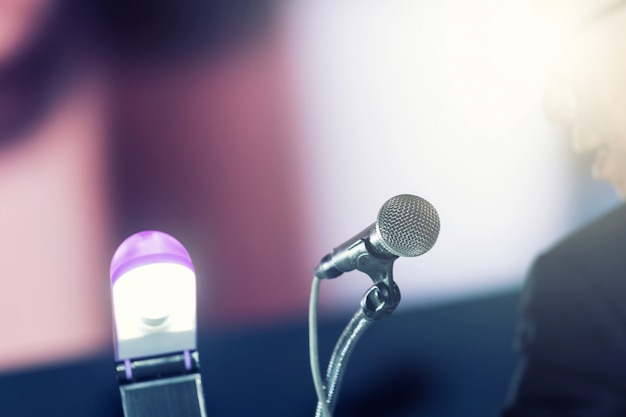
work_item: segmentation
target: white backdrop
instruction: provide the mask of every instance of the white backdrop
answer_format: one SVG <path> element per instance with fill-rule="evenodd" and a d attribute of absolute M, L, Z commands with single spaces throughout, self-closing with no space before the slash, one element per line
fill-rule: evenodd
<path fill-rule="evenodd" d="M 403 294 L 404 308 L 519 286 L 532 258 L 564 234 L 576 222 L 571 208 L 574 192 L 569 170 L 568 145 L 545 120 L 540 108 L 544 69 L 541 46 L 527 4 L 494 0 L 418 2 L 414 0 L 317 0 L 295 2 L 292 6 L 292 36 L 307 142 L 303 148 L 314 234 L 312 264 L 332 248 L 373 222 L 382 203 L 395 194 L 412 193 L 428 199 L 438 210 L 441 220 L 441 231 L 438 242 L 430 252 L 418 258 L 399 259 L 394 274 Z M 351 274 L 323 285 L 324 299 L 337 309 L 353 309 L 370 282 L 366 277 Z"/>

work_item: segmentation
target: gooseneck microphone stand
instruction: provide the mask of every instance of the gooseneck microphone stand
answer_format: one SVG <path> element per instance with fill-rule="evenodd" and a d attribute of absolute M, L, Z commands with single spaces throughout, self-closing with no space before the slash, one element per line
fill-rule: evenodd
<path fill-rule="evenodd" d="M 340 384 L 343 377 L 348 360 L 357 342 L 372 322 L 386 317 L 394 311 L 401 299 L 399 288 L 393 280 L 392 265 L 396 258 L 380 258 L 369 255 L 360 259 L 359 270 L 366 273 L 374 282 L 362 298 L 360 307 L 350 320 L 339 338 L 329 361 L 325 377 L 321 387 L 317 386 L 320 381 L 316 381 L 316 372 L 319 372 L 318 361 L 312 356 L 317 355 L 317 340 L 311 337 L 311 365 L 318 394 L 318 399 L 320 398 L 320 390 L 323 395 L 322 400 L 318 400 L 315 414 L 316 417 L 330 417 L 336 405 Z M 313 296 L 313 292 L 317 291 L 315 283 L 312 292 L 310 313 L 314 316 L 317 302 L 317 295 Z M 310 322 L 312 336 L 316 331 L 316 320 L 313 316 Z M 319 285 L 319 277 L 313 278 Z M 325 397 L 326 404 L 322 403 Z"/>
<path fill-rule="evenodd" d="M 408 257 L 418 256 L 431 249 L 438 237 L 440 226 L 438 214 L 432 205 L 422 198 L 408 194 L 394 196 L 386 202 L 380 210 L 376 222 L 323 257 L 315 270 L 309 308 L 309 344 L 311 371 L 318 401 L 316 411 L 316 417 L 331 417 L 337 400 L 339 385 L 344 374 L 347 361 L 357 342 L 371 322 L 385 317 L 392 313 L 400 302 L 400 292 L 393 279 L 393 263 L 399 256 Z M 317 304 L 321 279 L 331 279 L 353 270 L 364 272 L 371 278 L 374 284 L 366 293 L 362 299 L 360 308 L 350 321 L 337 342 L 328 366 L 324 382 L 320 372 L 317 339 Z"/>

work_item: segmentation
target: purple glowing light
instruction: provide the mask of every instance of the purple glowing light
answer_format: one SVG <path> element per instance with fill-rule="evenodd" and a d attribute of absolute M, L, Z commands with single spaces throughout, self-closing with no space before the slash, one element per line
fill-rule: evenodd
<path fill-rule="evenodd" d="M 165 233 L 158 231 L 143 231 L 132 235 L 122 242 L 114 254 L 112 258 L 110 269 L 111 284 L 115 283 L 117 279 L 125 273 L 137 267 L 158 263 L 173 263 L 185 266 L 195 272 L 189 253 L 180 242 L 173 237 Z"/>

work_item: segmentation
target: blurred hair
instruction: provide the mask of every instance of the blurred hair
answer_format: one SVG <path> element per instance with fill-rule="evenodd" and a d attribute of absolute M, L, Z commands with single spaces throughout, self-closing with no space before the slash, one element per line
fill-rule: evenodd
<path fill-rule="evenodd" d="M 183 55 L 200 51 L 205 52 L 237 38 L 251 37 L 256 31 L 265 27 L 272 15 L 276 1 L 270 0 L 118 0 L 105 2 L 102 14 L 105 18 L 109 39 L 117 53 L 124 59 L 170 59 Z"/>
<path fill-rule="evenodd" d="M 0 66 L 0 145 L 5 145 L 18 139 L 50 108 L 59 96 L 67 87 L 70 80 L 77 72 L 86 52 L 95 46 L 103 33 L 103 27 L 100 23 L 92 3 L 79 0 L 61 0 L 56 3 L 28 43 L 11 59 L 4 65 Z"/>
<path fill-rule="evenodd" d="M 0 67 L 0 147 L 16 141 L 45 115 L 90 60 L 101 58 L 124 62 L 172 62 L 181 57 L 201 51 L 205 53 L 236 38 L 252 36 L 256 30 L 264 27 L 272 13 L 274 0 L 119 0 L 58 0 L 33 38 L 10 62 Z"/>

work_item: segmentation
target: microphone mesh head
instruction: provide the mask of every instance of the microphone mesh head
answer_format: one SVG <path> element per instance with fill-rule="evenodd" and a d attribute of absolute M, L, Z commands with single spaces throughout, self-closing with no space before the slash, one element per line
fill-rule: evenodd
<path fill-rule="evenodd" d="M 413 195 L 406 194 L 393 197 L 384 204 L 379 212 L 376 226 L 382 245 L 395 256 L 409 257 L 418 256 L 430 250 L 437 240 L 440 228 L 439 216 L 435 208 L 427 200 Z"/>

